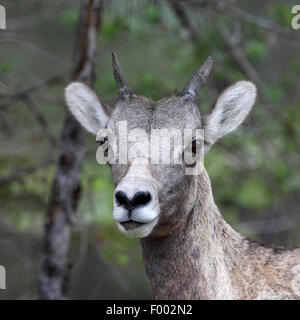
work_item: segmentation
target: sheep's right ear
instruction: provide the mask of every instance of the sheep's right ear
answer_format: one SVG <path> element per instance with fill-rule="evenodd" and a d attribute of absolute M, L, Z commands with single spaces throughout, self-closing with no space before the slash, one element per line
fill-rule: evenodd
<path fill-rule="evenodd" d="M 204 131 L 205 145 L 205 154 L 207 153 L 213 143 L 230 132 L 234 130 L 243 122 L 250 111 L 255 101 L 257 93 L 256 86 L 252 83 L 248 81 L 239 81 L 225 90 L 218 99 L 214 107 L 207 113 L 203 115 L 202 119 Z"/>
<path fill-rule="evenodd" d="M 65 97 L 67 105 L 70 111 L 73 115 L 80 123 L 85 129 L 94 134 L 97 134 L 99 130 L 103 129 L 106 125 L 109 119 L 110 113 L 109 108 L 103 103 L 99 100 L 95 92 L 83 83 L 77 82 L 72 82 L 65 90 Z"/>

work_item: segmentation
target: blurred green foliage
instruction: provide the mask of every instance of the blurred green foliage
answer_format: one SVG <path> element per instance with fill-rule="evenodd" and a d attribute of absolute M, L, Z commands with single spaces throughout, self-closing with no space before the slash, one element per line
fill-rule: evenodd
<path fill-rule="evenodd" d="M 245 51 L 248 57 L 253 63 L 258 61 L 261 60 L 266 57 L 267 53 L 267 47 L 265 42 L 256 40 L 256 39 L 251 40 L 253 41 L 248 41 L 245 48 Z"/>
<path fill-rule="evenodd" d="M 8 61 L 5 62 L 0 64 L 0 73 L 2 74 L 6 74 L 12 72 L 13 65 L 10 60 L 9 58 Z"/>
<path fill-rule="evenodd" d="M 277 3 L 275 4 L 271 4 L 269 8 L 269 12 L 271 17 L 281 25 L 284 27 L 289 28 L 290 28 L 291 24 L 291 21 L 293 17 L 291 10 L 292 5 L 285 3 Z"/>
<path fill-rule="evenodd" d="M 74 29 L 77 24 L 79 17 L 78 9 L 76 8 L 69 8 L 61 11 L 59 15 L 61 25 L 67 28 L 69 28 Z"/>
<path fill-rule="evenodd" d="M 298 215 L 300 184 L 300 106 L 299 77 L 300 71 L 299 42 L 286 40 L 254 25 L 242 21 L 240 26 L 241 38 L 239 45 L 266 85 L 266 93 L 272 103 L 272 111 L 263 103 L 259 92 L 258 100 L 244 125 L 214 146 L 205 159 L 205 166 L 211 178 L 215 200 L 227 221 L 240 231 L 263 241 L 292 245 L 299 243 L 299 220 Z M 233 31 L 235 22 L 225 15 L 218 15 L 212 20 L 208 11 L 186 8 L 187 15 L 199 38 L 195 41 L 190 40 L 188 30 L 182 26 L 168 2 L 158 1 L 134 0 L 130 1 L 108 1 L 105 7 L 102 23 L 97 64 L 97 79 L 95 88 L 101 99 L 113 106 L 116 96 L 116 87 L 111 70 L 111 51 L 117 51 L 122 67 L 131 86 L 139 93 L 156 100 L 182 89 L 191 75 L 208 56 L 214 56 L 215 66 L 205 89 L 201 91 L 199 99 L 201 112 L 212 106 L 219 93 L 233 82 L 247 77 L 240 69 L 226 48 L 215 26 L 215 21 L 224 23 Z M 82 169 L 81 179 L 83 192 L 72 242 L 75 251 L 82 246 L 81 235 L 87 232 L 88 246 L 99 247 L 105 260 L 125 272 L 132 272 L 132 277 L 144 273 L 138 240 L 124 237 L 118 230 L 112 218 L 113 192 L 114 188 L 109 167 L 98 165 L 93 154 L 96 150 L 95 138 L 86 134 L 86 148 L 89 152 L 85 157 Z M 28 51 L 29 45 L 22 47 L 18 44 L 7 46 L 0 56 L 0 70 L 1 80 L 0 94 L 12 93 L 14 85 L 18 90 L 29 87 L 52 75 L 69 73 L 73 36 L 78 16 L 77 6 L 63 2 L 65 6 L 60 9 L 49 7 L 56 14 L 54 19 L 30 30 L 20 30 L 18 34 L 40 49 Z M 56 165 L 50 165 L 0 187 L 1 223 L 9 228 L 13 234 L 12 238 L 23 235 L 36 237 L 36 242 L 41 242 L 46 206 Z M 57 157 L 57 149 L 50 146 L 40 126 L 22 102 L 18 102 L 0 112 L 0 127 L 2 137 L 0 147 L 0 176 L 6 177 L 23 168 L 39 163 L 45 159 Z M 52 133 L 59 141 L 64 109 L 62 102 L 64 84 L 50 88 L 43 88 L 33 96 L 39 109 L 46 119 Z M 269 1 L 265 4 L 260 1 L 248 2 L 247 9 L 256 14 L 268 16 L 288 29 L 291 21 L 291 5 Z M 292 216 L 295 222 L 295 229 L 265 234 L 257 232 L 252 226 L 241 222 L 246 221 L 270 219 L 284 214 Z M 16 0 L 14 11 L 19 12 L 24 4 Z M 38 266 L 40 256 L 36 256 L 34 260 Z M 51 37 L 51 30 L 60 31 Z M 130 297 L 140 297 L 138 292 Z M 243 3 L 235 3 L 242 8 Z M 7 104 L 6 100 L 0 106 Z"/>
<path fill-rule="evenodd" d="M 119 32 L 122 31 L 126 31 L 127 27 L 127 26 L 126 22 L 124 18 L 120 16 L 114 16 L 109 19 L 108 19 L 103 23 L 100 35 L 100 40 L 101 38 L 100 45 L 105 43 L 106 42 L 111 41 L 117 38 Z"/>

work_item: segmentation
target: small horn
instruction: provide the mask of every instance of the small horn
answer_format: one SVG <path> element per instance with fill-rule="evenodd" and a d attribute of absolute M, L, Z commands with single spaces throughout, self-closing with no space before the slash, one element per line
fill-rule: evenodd
<path fill-rule="evenodd" d="M 209 56 L 204 63 L 196 73 L 195 72 L 185 88 L 183 90 L 181 94 L 182 97 L 187 99 L 192 98 L 196 98 L 201 88 L 205 83 L 211 71 L 213 64 L 213 59 Z"/>
<path fill-rule="evenodd" d="M 115 52 L 112 52 L 112 60 L 113 72 L 115 80 L 117 84 L 118 90 L 118 92 L 120 99 L 125 99 L 127 98 L 133 93 L 127 81 L 119 64 L 117 56 Z"/>

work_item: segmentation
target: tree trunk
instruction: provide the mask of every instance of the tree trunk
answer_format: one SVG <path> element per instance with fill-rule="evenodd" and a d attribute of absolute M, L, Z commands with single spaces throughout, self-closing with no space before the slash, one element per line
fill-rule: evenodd
<path fill-rule="evenodd" d="M 83 147 L 82 131 L 77 121 L 67 112 L 65 118 L 62 131 L 60 149 L 56 174 L 53 183 L 46 214 L 45 233 L 40 284 L 40 298 L 49 300 L 60 299 L 66 299 L 70 272 L 70 264 L 67 256 L 69 248 L 72 224 L 80 196 L 81 187 L 79 177 L 83 153 Z M 103 0 L 83 0 L 80 9 L 80 16 L 77 28 L 73 56 L 71 80 L 83 82 L 92 87 L 95 80 L 95 59 L 98 35 L 100 30 Z"/>

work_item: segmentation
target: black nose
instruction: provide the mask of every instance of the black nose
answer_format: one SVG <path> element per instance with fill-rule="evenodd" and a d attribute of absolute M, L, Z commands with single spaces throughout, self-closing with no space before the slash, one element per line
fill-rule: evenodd
<path fill-rule="evenodd" d="M 150 202 L 151 198 L 151 196 L 149 192 L 137 192 L 134 196 L 131 201 L 131 205 L 134 207 L 145 205 Z"/>
<path fill-rule="evenodd" d="M 122 191 L 118 191 L 115 195 L 116 202 L 121 206 L 124 206 L 126 209 L 131 210 L 139 206 L 142 206 L 148 204 L 151 200 L 151 196 L 149 192 L 141 192 L 141 191 L 136 193 L 131 200 L 127 197 L 126 193 L 125 193 Z"/>
<path fill-rule="evenodd" d="M 130 207 L 130 201 L 125 193 L 121 191 L 118 191 L 115 195 L 116 203 L 117 201 L 118 205 L 126 207 L 126 208 Z"/>

